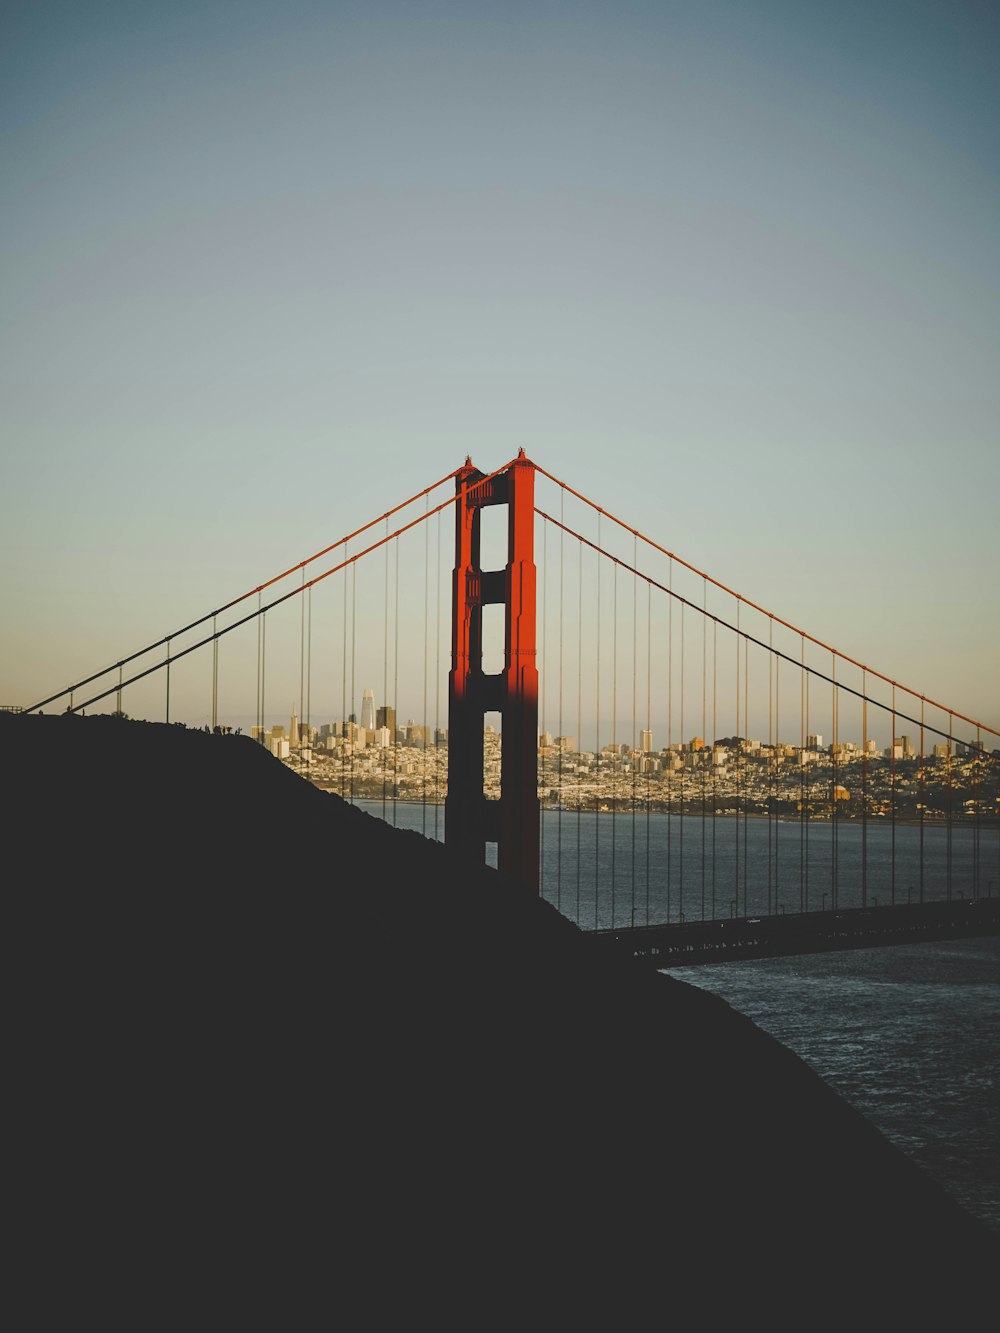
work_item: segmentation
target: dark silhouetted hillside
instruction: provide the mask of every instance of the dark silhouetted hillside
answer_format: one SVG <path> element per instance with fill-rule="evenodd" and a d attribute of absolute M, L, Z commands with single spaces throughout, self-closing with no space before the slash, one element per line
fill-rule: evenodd
<path fill-rule="evenodd" d="M 15 1104 L 14 1156 L 28 1171 L 19 1246 L 41 1304 L 69 1293 L 80 1316 L 139 1326 L 156 1317 L 232 1326 L 256 1315 L 279 1326 L 300 1326 L 309 1307 L 334 1327 L 635 1326 L 652 1318 L 704 1327 L 742 1313 L 779 1326 L 808 1327 L 835 1313 L 872 1327 L 955 1307 L 956 1327 L 969 1328 L 959 1309 L 997 1260 L 994 1240 L 793 1055 L 709 994 L 631 963 L 596 955 L 586 937 L 548 905 L 486 868 L 466 873 L 442 846 L 388 827 L 299 779 L 251 741 L 152 724 L 69 717 L 4 718 L 5 826 L 12 927 L 14 1053 L 7 1093 Z"/>

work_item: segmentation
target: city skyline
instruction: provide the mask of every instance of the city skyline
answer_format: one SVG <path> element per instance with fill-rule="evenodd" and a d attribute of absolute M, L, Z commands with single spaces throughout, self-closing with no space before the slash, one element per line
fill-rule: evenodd
<path fill-rule="evenodd" d="M 670 753 L 698 755 L 715 765 L 734 753 L 763 754 L 782 751 L 786 757 L 805 752 L 814 758 L 836 755 L 847 764 L 867 758 L 908 760 L 941 759 L 974 753 L 1000 753 L 1000 745 L 989 744 L 993 738 L 937 740 L 931 732 L 921 739 L 906 732 L 894 732 L 890 745 L 880 746 L 877 738 L 825 737 L 820 733 L 806 733 L 797 741 L 777 737 L 762 739 L 754 735 L 705 737 L 698 736 L 655 743 L 651 729 L 642 729 L 638 741 L 606 740 L 598 750 L 579 743 L 573 734 L 555 735 L 547 731 L 538 734 L 539 756 L 564 752 L 583 754 L 615 754 L 633 759 Z M 286 737 L 285 723 L 255 724 L 250 729 L 251 737 L 265 739 L 271 736 L 288 739 L 290 749 L 312 749 L 317 740 L 333 740 L 338 747 L 342 742 L 360 748 L 390 748 L 398 744 L 416 748 L 447 743 L 448 727 L 431 725 L 411 717 L 396 725 L 394 707 L 382 704 L 372 711 L 373 718 L 391 715 L 386 721 L 356 722 L 354 715 L 325 722 L 300 722 L 293 705 Z M 502 728 L 484 718 L 484 735 L 495 735 L 502 742 Z M 375 692 L 364 690 L 365 697 Z"/>
<path fill-rule="evenodd" d="M 748 754 L 783 750 L 789 758 L 801 752 L 822 758 L 836 751 L 842 763 L 852 763 L 863 758 L 915 760 L 945 759 L 979 750 L 989 754 L 1000 750 L 1000 739 L 988 734 L 980 738 L 956 725 L 950 740 L 931 727 L 911 732 L 904 729 L 908 719 L 897 714 L 895 727 L 883 736 L 886 724 L 871 727 L 867 736 L 839 732 L 836 736 L 812 731 L 774 733 L 761 737 L 751 730 L 702 736 L 695 730 L 676 736 L 657 737 L 654 729 L 642 727 L 614 733 L 607 725 L 603 736 L 591 725 L 585 734 L 538 732 L 539 754 L 564 752 L 606 754 L 614 750 L 632 756 L 709 752 L 717 749 L 736 751 L 736 740 L 744 743 Z M 408 716 L 403 720 L 392 705 L 375 703 L 375 691 L 369 687 L 362 691 L 363 700 L 371 699 L 371 727 L 353 712 L 321 721 L 299 719 L 293 704 L 287 729 L 283 721 L 247 725 L 248 735 L 287 737 L 292 750 L 298 748 L 300 732 L 303 748 L 310 748 L 316 738 L 342 737 L 353 743 L 359 735 L 359 749 L 374 747 L 447 745 L 447 720 L 434 722 Z M 484 714 L 484 734 L 502 736 L 502 717 L 497 713 Z M 713 753 L 711 763 L 719 762 Z"/>

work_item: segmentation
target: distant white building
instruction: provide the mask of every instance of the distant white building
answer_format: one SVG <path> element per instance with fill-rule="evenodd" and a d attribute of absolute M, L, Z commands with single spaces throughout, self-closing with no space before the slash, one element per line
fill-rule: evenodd
<path fill-rule="evenodd" d="M 360 725 L 369 733 L 374 732 L 376 728 L 376 711 L 374 691 L 366 688 L 363 692 L 360 719 Z"/>

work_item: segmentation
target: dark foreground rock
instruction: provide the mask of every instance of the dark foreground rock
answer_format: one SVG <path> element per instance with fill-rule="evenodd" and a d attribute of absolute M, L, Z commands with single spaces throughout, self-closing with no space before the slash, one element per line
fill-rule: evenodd
<path fill-rule="evenodd" d="M 977 1301 L 996 1274 L 996 1241 L 794 1056 L 720 1001 L 689 985 L 595 953 L 584 935 L 546 904 L 486 868 L 469 874 L 441 846 L 388 827 L 300 780 L 249 740 L 100 718 L 10 717 L 3 724 L 14 1043 L 7 1092 L 16 1112 L 9 1142 L 28 1185 L 17 1197 L 18 1253 L 41 1327 L 52 1302 L 70 1296 L 79 1315 L 132 1326 L 158 1318 L 231 1326 L 249 1317 L 296 1327 L 312 1309 L 320 1322 L 350 1327 L 635 1326 L 651 1317 L 691 1327 L 741 1315 L 796 1328 L 848 1315 L 867 1328 L 946 1314 L 953 1327 L 978 1328 Z"/>

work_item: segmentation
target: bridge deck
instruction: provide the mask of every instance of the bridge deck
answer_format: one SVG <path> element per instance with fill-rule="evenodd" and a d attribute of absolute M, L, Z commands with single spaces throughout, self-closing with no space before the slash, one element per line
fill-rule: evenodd
<path fill-rule="evenodd" d="M 974 900 L 956 899 L 949 902 L 854 909 L 637 927 L 589 932 L 595 938 L 626 946 L 633 955 L 660 967 L 728 962 L 738 960 L 933 941 L 1000 934 L 1000 898 Z"/>

